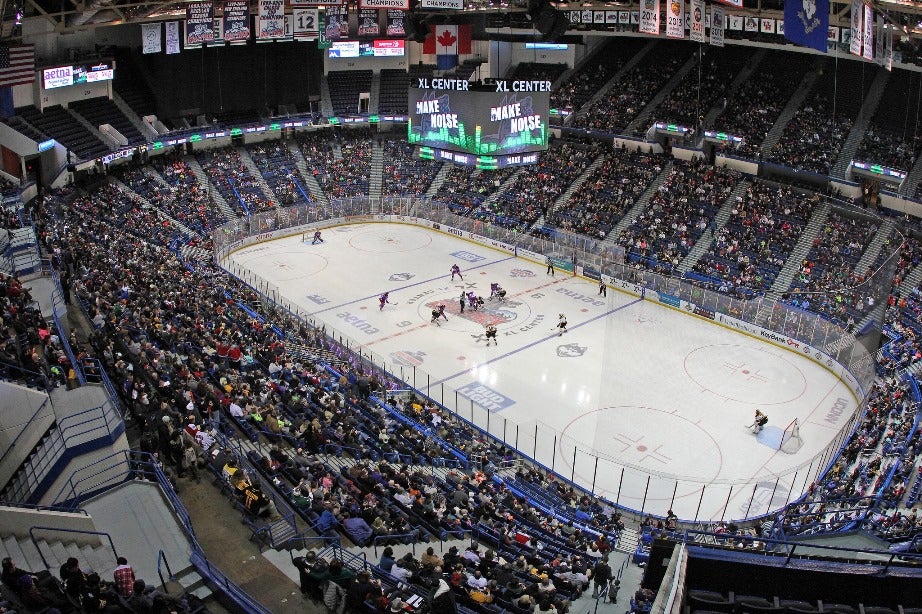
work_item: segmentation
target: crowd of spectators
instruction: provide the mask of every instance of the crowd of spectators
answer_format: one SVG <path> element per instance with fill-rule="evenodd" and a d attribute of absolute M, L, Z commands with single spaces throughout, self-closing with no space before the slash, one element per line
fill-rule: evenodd
<path fill-rule="evenodd" d="M 744 138 L 744 142 L 737 147 L 733 153 L 745 157 L 758 157 L 763 139 L 774 124 L 789 98 L 795 84 L 799 83 L 811 66 L 812 58 L 802 54 L 790 54 L 779 51 L 769 51 L 755 71 L 729 98 L 724 105 L 724 110 L 709 127 L 724 132 Z"/>
<path fill-rule="evenodd" d="M 602 152 L 603 148 L 597 143 L 583 143 L 568 141 L 552 141 L 548 150 L 541 153 L 538 165 L 520 173 L 512 183 L 499 197 L 491 207 L 481 206 L 478 217 L 490 220 L 494 225 L 526 231 L 540 219 L 547 216 L 556 201 L 564 192 Z"/>
<path fill-rule="evenodd" d="M 660 44 L 650 51 L 643 61 L 629 71 L 600 99 L 592 104 L 587 113 L 574 118 L 571 126 L 610 133 L 623 132 L 634 118 L 638 116 L 657 93 L 689 58 L 693 52 L 693 46 L 680 43 L 672 43 L 667 45 Z M 641 130 L 645 131 L 650 126 L 644 126 Z"/>
<path fill-rule="evenodd" d="M 382 180 L 382 196 L 408 196 L 415 197 L 424 195 L 441 168 L 441 163 L 432 163 L 421 160 L 414 156 L 414 147 L 402 140 L 387 139 L 384 143 L 384 168 Z"/>
<path fill-rule="evenodd" d="M 631 260 L 658 272 L 669 273 L 681 262 L 704 232 L 712 223 L 713 217 L 733 188 L 739 176 L 737 172 L 708 165 L 702 161 L 684 162 L 676 160 L 668 178 L 659 187 L 647 206 L 617 238 L 618 244 L 624 247 L 629 254 Z"/>
<path fill-rule="evenodd" d="M 244 163 L 235 147 L 229 146 L 221 148 L 208 150 L 202 150 L 196 153 L 195 157 L 209 178 L 228 203 L 239 203 L 245 212 L 250 214 L 275 208 L 277 203 L 269 199 L 263 191 L 261 183 L 254 177 Z"/>
<path fill-rule="evenodd" d="M 552 92 L 550 98 L 550 108 L 565 112 L 565 114 L 551 116 L 552 123 L 562 123 L 565 118 L 578 110 L 597 92 L 600 87 L 607 83 L 634 54 L 641 49 L 642 39 L 630 39 L 609 41 L 589 59 L 586 64 L 576 71 L 563 83 Z"/>
<path fill-rule="evenodd" d="M 893 133 L 877 127 L 874 123 L 870 123 L 855 155 L 855 160 L 867 162 L 901 170 L 907 172 L 911 170 L 915 162 L 920 146 L 921 137 L 905 138 L 901 135 Z"/>
<path fill-rule="evenodd" d="M 878 230 L 878 224 L 867 219 L 847 216 L 833 209 L 802 263 L 789 291 L 782 300 L 794 306 L 821 314 L 851 329 L 874 304 L 874 300 L 861 285 L 873 271 L 855 271 L 856 265 Z"/>
<path fill-rule="evenodd" d="M 548 218 L 546 225 L 598 238 L 603 240 L 662 170 L 664 159 L 656 155 L 631 152 L 623 148 L 608 152 L 604 161 L 566 201 L 555 208 Z"/>
<path fill-rule="evenodd" d="M 496 190 L 518 170 L 514 167 L 507 167 L 494 172 L 477 170 L 470 167 L 457 166 L 452 167 L 439 188 L 434 198 L 449 207 L 454 213 L 474 217 L 479 215 L 481 207 Z"/>
<path fill-rule="evenodd" d="M 308 188 L 297 166 L 297 162 L 293 154 L 285 144 L 280 141 L 259 143 L 247 146 L 247 150 L 262 175 L 272 190 L 279 203 L 283 206 L 301 205 L 310 203 Z"/>
<path fill-rule="evenodd" d="M 328 132 L 324 131 L 302 134 L 297 137 L 299 146 L 309 168 L 324 191 L 332 198 L 345 198 L 367 196 L 369 188 L 370 170 L 373 152 L 371 131 L 366 129 L 338 131 L 332 141 Z"/>
<path fill-rule="evenodd" d="M 825 92 L 817 92 L 810 96 L 804 104 L 790 120 L 778 142 L 765 157 L 769 161 L 785 165 L 797 169 L 828 176 L 852 125 L 852 118 L 843 113 L 833 113 L 833 108 Z"/>
<path fill-rule="evenodd" d="M 746 193 L 733 203 L 730 217 L 725 226 L 717 230 L 711 247 L 692 268 L 693 272 L 704 277 L 705 287 L 744 298 L 769 289 L 795 246 L 820 197 L 799 195 L 788 186 L 775 186 L 755 180 L 748 187 Z"/>
<path fill-rule="evenodd" d="M 177 156 L 168 155 L 158 159 L 161 174 L 168 185 L 163 184 L 139 167 L 127 165 L 117 168 L 115 174 L 122 182 L 153 205 L 183 225 L 204 236 L 215 227 L 228 220 L 212 201 L 207 190 L 201 186 L 183 160 Z"/>
<path fill-rule="evenodd" d="M 707 50 L 707 55 L 700 56 L 699 66 L 689 71 L 676 88 L 671 91 L 653 113 L 654 120 L 695 128 L 701 124 L 705 115 L 711 108 L 725 93 L 727 82 L 740 71 L 751 56 L 750 50 L 743 48 L 727 47 L 716 53 Z M 703 54 L 706 48 L 699 49 Z"/>

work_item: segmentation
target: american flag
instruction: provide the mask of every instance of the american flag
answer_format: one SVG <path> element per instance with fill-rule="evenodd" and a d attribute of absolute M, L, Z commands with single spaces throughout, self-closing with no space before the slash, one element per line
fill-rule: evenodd
<path fill-rule="evenodd" d="M 33 45 L 0 45 L 0 87 L 29 84 L 35 81 L 35 57 Z"/>

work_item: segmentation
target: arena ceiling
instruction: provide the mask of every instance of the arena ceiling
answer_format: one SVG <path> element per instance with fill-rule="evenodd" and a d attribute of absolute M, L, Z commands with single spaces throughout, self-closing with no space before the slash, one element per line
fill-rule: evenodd
<path fill-rule="evenodd" d="M 0 0 L 2 5 L 3 37 L 14 36 L 18 13 L 20 19 L 44 19 L 51 23 L 55 33 L 84 30 L 94 26 L 115 25 L 182 18 L 185 13 L 185 2 L 158 2 L 131 0 Z M 528 10 L 528 0 L 465 0 L 466 11 L 436 13 L 442 18 L 462 22 L 478 21 L 492 28 L 503 27 L 521 27 L 524 15 Z M 905 32 L 922 37 L 922 0 L 873 0 L 865 3 L 889 16 L 891 21 L 903 27 Z M 638 1 L 606 2 L 599 0 L 588 0 L 581 2 L 552 2 L 548 0 L 529 0 L 534 3 L 545 3 L 562 10 L 572 10 L 586 8 L 609 9 L 613 8 L 626 9 L 638 6 Z M 783 0 L 745 0 L 743 11 L 768 17 L 780 15 L 783 10 Z M 847 22 L 850 10 L 850 2 L 832 0 L 832 22 Z M 252 12 L 256 12 L 256 1 L 252 0 Z M 353 0 L 349 0 L 349 4 L 358 4 Z"/>

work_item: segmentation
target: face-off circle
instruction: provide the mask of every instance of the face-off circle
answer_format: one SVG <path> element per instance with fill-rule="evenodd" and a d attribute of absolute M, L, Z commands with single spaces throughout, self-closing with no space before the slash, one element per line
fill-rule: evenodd
<path fill-rule="evenodd" d="M 683 365 L 689 378 L 705 390 L 725 399 L 755 405 L 773 405 L 789 403 L 801 397 L 807 389 L 807 380 L 801 369 L 781 355 L 780 350 L 766 349 L 754 346 L 725 344 L 698 347 L 687 354 Z"/>
<path fill-rule="evenodd" d="M 416 251 L 429 246 L 432 242 L 432 236 L 422 229 L 418 229 L 407 226 L 394 227 L 390 225 L 381 225 L 381 228 L 369 228 L 349 238 L 348 242 L 351 247 L 360 251 L 374 253 L 396 253 Z"/>

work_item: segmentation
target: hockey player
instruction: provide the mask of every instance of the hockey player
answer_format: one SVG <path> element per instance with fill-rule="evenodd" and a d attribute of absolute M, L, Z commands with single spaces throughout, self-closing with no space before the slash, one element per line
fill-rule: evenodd
<path fill-rule="evenodd" d="M 439 316 L 443 318 L 447 321 L 448 319 L 446 314 L 445 313 L 446 305 L 444 304 L 438 304 L 437 309 Z"/>
<path fill-rule="evenodd" d="M 385 304 L 389 304 L 389 292 L 385 292 L 379 297 L 379 301 L 380 305 L 379 310 L 383 310 Z"/>
<path fill-rule="evenodd" d="M 491 324 L 487 326 L 485 335 L 486 337 L 486 344 L 490 345 L 491 340 L 494 345 L 498 345 L 497 340 L 497 329 L 495 325 Z"/>
<path fill-rule="evenodd" d="M 475 298 L 475 308 L 479 310 L 480 308 L 481 310 L 484 305 L 484 300 L 482 297 L 478 296 L 476 297 Z"/>
<path fill-rule="evenodd" d="M 314 245 L 318 243 L 323 243 L 324 241 L 321 236 L 321 230 L 316 230 L 313 236 L 312 245 Z"/>
<path fill-rule="evenodd" d="M 451 280 L 454 281 L 456 274 L 463 282 L 463 277 L 461 273 L 459 265 L 455 263 L 451 267 Z"/>
<path fill-rule="evenodd" d="M 494 298 L 500 301 L 504 301 L 506 295 L 506 291 L 497 283 L 491 283 L 491 293 L 489 298 L 492 300 Z"/>
<path fill-rule="evenodd" d="M 565 332 L 567 332 L 567 319 L 565 315 L 561 313 L 559 316 L 559 320 L 557 325 L 558 331 L 558 336 L 561 336 Z"/>
<path fill-rule="evenodd" d="M 437 308 L 433 308 L 431 312 L 431 319 L 430 323 L 433 323 L 440 326 L 439 317 L 444 314 Z"/>
<path fill-rule="evenodd" d="M 477 299 L 476 295 L 472 292 L 467 292 L 467 300 L 468 304 L 472 310 L 477 310 Z"/>

